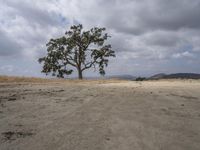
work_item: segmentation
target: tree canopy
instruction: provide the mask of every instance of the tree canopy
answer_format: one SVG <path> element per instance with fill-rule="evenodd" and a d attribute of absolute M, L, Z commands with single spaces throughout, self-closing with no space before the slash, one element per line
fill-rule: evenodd
<path fill-rule="evenodd" d="M 103 32 L 107 29 L 103 28 L 94 27 L 87 31 L 83 31 L 83 27 L 80 23 L 79 25 L 75 25 L 71 26 L 70 30 L 66 31 L 65 35 L 61 37 L 56 39 L 52 39 L 46 44 L 47 48 L 47 56 L 40 58 L 38 62 L 43 63 L 43 67 L 42 72 L 47 74 L 52 73 L 52 75 L 58 77 L 63 78 L 67 75 L 69 75 L 73 72 L 73 68 L 77 69 L 79 79 L 83 79 L 82 72 L 90 68 L 96 69 L 98 66 L 98 70 L 101 75 L 105 75 L 105 68 L 108 64 L 108 57 L 115 57 L 115 53 L 112 49 L 111 44 L 105 44 L 105 42 L 110 36 L 106 33 Z"/>

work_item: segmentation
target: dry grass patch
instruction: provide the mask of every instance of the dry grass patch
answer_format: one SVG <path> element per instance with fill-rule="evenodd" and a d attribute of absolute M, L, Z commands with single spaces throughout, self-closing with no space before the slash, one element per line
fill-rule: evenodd
<path fill-rule="evenodd" d="M 91 79 L 93 80 L 85 79 L 81 80 L 75 79 L 49 79 L 43 78 L 29 77 L 25 77 L 9 76 L 0 76 L 0 83 L 24 83 L 28 82 L 33 83 L 65 83 L 63 84 L 68 83 L 77 84 L 75 83 L 82 84 L 99 84 L 112 83 L 116 83 L 127 82 L 129 81 L 114 79 Z"/>

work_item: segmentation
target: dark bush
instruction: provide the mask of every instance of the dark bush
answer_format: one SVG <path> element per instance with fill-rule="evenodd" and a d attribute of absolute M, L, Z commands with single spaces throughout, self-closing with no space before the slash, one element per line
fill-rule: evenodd
<path fill-rule="evenodd" d="M 144 77 L 139 77 L 135 79 L 137 80 L 135 81 L 143 81 L 147 79 Z"/>

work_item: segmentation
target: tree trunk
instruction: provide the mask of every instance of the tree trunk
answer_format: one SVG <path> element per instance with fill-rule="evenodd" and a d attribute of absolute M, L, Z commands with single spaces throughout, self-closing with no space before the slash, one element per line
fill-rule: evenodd
<path fill-rule="evenodd" d="M 82 72 L 82 70 L 80 69 L 78 69 L 78 77 L 81 81 L 83 79 Z"/>

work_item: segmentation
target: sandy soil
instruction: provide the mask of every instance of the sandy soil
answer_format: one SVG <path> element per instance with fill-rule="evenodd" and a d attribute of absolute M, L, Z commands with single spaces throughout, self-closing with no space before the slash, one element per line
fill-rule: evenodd
<path fill-rule="evenodd" d="M 129 81 L 109 82 L 64 82 L 60 81 L 56 82 L 33 83 L 29 82 L 18 82 L 0 83 L 0 149 L 3 150 L 200 150 L 200 81 L 188 80 L 184 81 L 178 80 L 172 80 L 170 81 L 156 81 L 134 82 Z"/>

